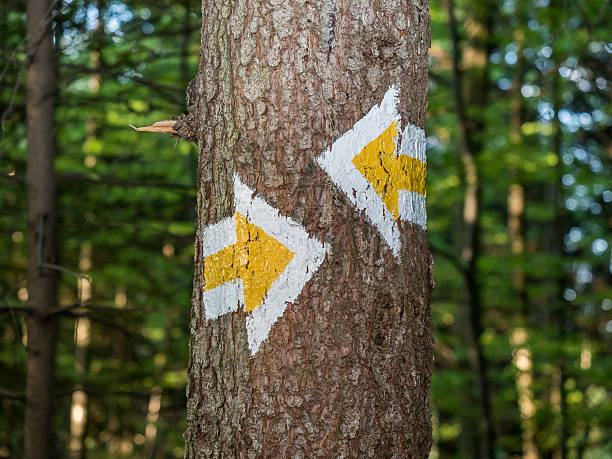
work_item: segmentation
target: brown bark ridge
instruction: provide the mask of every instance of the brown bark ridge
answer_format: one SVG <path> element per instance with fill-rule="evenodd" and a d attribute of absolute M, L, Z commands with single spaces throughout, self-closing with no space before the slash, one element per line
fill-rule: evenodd
<path fill-rule="evenodd" d="M 46 313 L 56 306 L 56 273 L 44 265 L 54 262 L 55 250 L 54 231 L 55 195 L 53 121 L 54 109 L 55 74 L 51 28 L 51 16 L 52 2 L 48 0 L 27 0 L 28 65 L 27 76 L 27 166 L 26 183 L 28 198 L 27 220 L 29 237 L 27 276 L 28 280 L 28 302 L 32 312 L 27 321 L 27 338 L 28 358 L 26 374 L 26 398 L 24 438 L 24 459 L 50 457 L 50 448 L 55 335 L 52 317 Z"/>
<path fill-rule="evenodd" d="M 401 123 L 424 127 L 427 98 L 427 49 L 430 43 L 428 0 L 373 2 L 362 0 L 285 0 L 203 0 L 201 56 L 198 76 L 190 86 L 198 96 L 193 104 L 197 118 L 199 151 L 197 229 L 188 380 L 187 424 L 185 457 L 427 457 L 432 443 L 429 392 L 433 358 L 429 302 L 433 281 L 433 265 L 423 228 L 409 223 L 400 223 L 402 249 L 396 258 L 376 228 L 316 162 L 317 158 L 382 100 L 390 85 L 398 88 Z M 309 236 L 325 244 L 326 257 L 295 300 L 289 303 L 256 353 L 250 354 L 244 308 L 207 320 L 204 311 L 204 229 L 234 215 L 234 175 L 281 215 L 304 227 Z"/>

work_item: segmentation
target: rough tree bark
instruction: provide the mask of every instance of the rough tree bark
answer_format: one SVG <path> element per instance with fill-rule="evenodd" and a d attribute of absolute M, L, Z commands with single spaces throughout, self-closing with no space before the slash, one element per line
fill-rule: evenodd
<path fill-rule="evenodd" d="M 56 306 L 56 273 L 44 264 L 54 262 L 55 251 L 54 236 L 55 189 L 53 139 L 53 130 L 55 75 L 51 21 L 52 2 L 48 0 L 27 0 L 28 67 L 27 74 L 27 167 L 26 182 L 28 198 L 27 220 L 29 239 L 27 274 L 28 278 L 28 302 L 32 312 L 27 322 L 28 343 L 28 360 L 26 374 L 26 393 L 24 458 L 50 457 L 50 436 L 52 408 L 52 393 L 55 335 L 52 317 L 46 313 Z"/>
<path fill-rule="evenodd" d="M 363 0 L 284 0 L 202 0 L 203 19 L 200 68 L 187 93 L 189 112 L 173 127 L 186 138 L 195 131 L 199 150 L 197 228 L 188 385 L 186 457 L 427 457 L 432 443 L 429 404 L 429 389 L 433 360 L 429 302 L 433 281 L 433 265 L 423 227 L 401 220 L 397 225 L 401 249 L 395 254 L 372 221 L 329 176 L 318 162 L 323 152 L 381 102 L 392 86 L 397 92 L 398 125 L 423 129 L 427 99 L 427 50 L 430 40 L 427 0 L 374 2 Z M 287 220 L 303 227 L 310 238 L 325 245 L 325 258 L 296 298 L 288 305 L 254 353 L 247 325 L 251 312 L 242 307 L 214 318 L 206 318 L 211 305 L 205 301 L 210 270 L 205 231 L 213 225 L 237 219 L 233 231 L 238 234 L 241 215 L 237 210 L 234 177 Z M 223 281 L 239 276 L 240 266 L 229 266 L 221 275 Z M 249 239 L 243 256 L 251 256 L 255 228 L 248 226 Z M 390 144 L 381 139 L 378 154 Z"/>

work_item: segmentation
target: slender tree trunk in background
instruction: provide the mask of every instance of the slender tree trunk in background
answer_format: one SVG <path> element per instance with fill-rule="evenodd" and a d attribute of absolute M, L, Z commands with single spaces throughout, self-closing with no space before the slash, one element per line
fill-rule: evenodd
<path fill-rule="evenodd" d="M 476 452 L 477 457 L 494 458 L 495 433 L 491 405 L 490 386 L 487 373 L 488 363 L 485 356 L 480 339 L 483 330 L 481 320 L 483 314 L 478 267 L 478 259 L 480 252 L 480 223 L 479 219 L 480 193 L 478 170 L 476 158 L 480 145 L 470 134 L 470 124 L 463 95 L 463 75 L 460 69 L 461 53 L 453 0 L 446 0 L 452 44 L 453 66 L 453 85 L 459 133 L 458 149 L 463 163 L 465 174 L 465 189 L 463 215 L 464 238 L 461 255 L 467 267 L 466 276 L 468 315 L 467 321 L 469 357 L 478 393 L 478 400 L 480 415 L 478 419 L 479 441 Z M 486 102 L 486 95 L 482 93 L 481 110 Z M 481 93 L 489 86 L 486 80 L 482 85 Z M 484 66 L 488 65 L 488 52 Z M 487 75 L 485 70 L 485 80 Z"/>
<path fill-rule="evenodd" d="M 144 457 L 151 458 L 156 458 L 157 446 L 158 429 L 157 425 L 159 418 L 161 408 L 162 396 L 162 391 L 160 387 L 156 385 L 151 390 L 147 413 L 145 432 L 145 436 Z"/>
<path fill-rule="evenodd" d="M 50 457 L 53 373 L 54 369 L 55 333 L 52 317 L 47 315 L 48 311 L 56 306 L 56 273 L 44 265 L 54 262 L 55 252 L 55 218 L 54 137 L 53 130 L 55 74 L 51 28 L 51 0 L 28 0 L 27 11 L 28 56 L 30 60 L 27 72 L 27 165 L 26 182 L 28 198 L 27 220 L 29 236 L 28 261 L 28 302 L 33 311 L 28 320 L 28 360 L 26 374 L 26 398 L 24 437 L 24 455 L 25 459 Z"/>
<path fill-rule="evenodd" d="M 423 228 L 400 218 L 394 231 L 383 238 L 383 211 L 370 217 L 353 203 L 362 195 L 344 192 L 322 166 L 322 157 L 338 159 L 337 151 L 359 154 L 343 171 L 367 162 L 362 175 L 378 185 L 372 174 L 384 173 L 383 184 L 396 179 L 377 168 L 389 146 L 424 152 L 424 125 L 427 92 L 428 4 L 424 0 L 377 2 L 297 1 L 275 2 L 202 0 L 203 21 L 200 69 L 188 92 L 188 100 L 194 100 L 199 134 L 198 208 L 187 411 L 186 457 L 427 457 L 432 443 L 428 402 L 433 353 L 429 300 L 433 282 L 433 267 Z M 285 283 L 266 284 L 262 298 L 250 304 L 259 285 L 253 279 L 285 256 L 274 276 L 288 276 Z M 283 289 L 293 292 L 277 316 L 271 308 Z M 282 242 L 262 260 L 255 257 L 272 238 Z M 349 146 L 334 143 L 355 126 Z M 292 262 L 301 258 L 319 261 L 306 269 Z M 397 114 L 397 123 L 369 123 Z M 389 197 L 386 212 L 405 194 Z M 395 167 L 400 157 L 390 156 L 385 164 Z M 423 167 L 419 160 L 409 160 L 415 171 Z M 368 163 L 368 154 L 381 159 Z M 395 131 L 406 128 L 399 140 Z M 409 186 L 392 182 L 404 191 Z M 399 174 L 411 174 L 403 167 Z"/>
<path fill-rule="evenodd" d="M 83 390 L 82 381 L 88 371 L 88 350 L 91 339 L 91 323 L 88 317 L 81 317 L 75 321 L 75 372 L 77 381 L 75 389 L 72 395 L 70 428 L 70 439 L 68 443 L 68 453 L 71 458 L 78 459 L 86 455 L 84 440 L 88 419 L 88 394 Z M 98 13 L 97 25 L 93 33 L 93 39 L 99 42 L 103 39 L 104 31 L 102 19 L 106 3 L 102 0 L 89 3 L 88 7 L 93 7 L 97 9 Z M 82 273 L 90 270 L 92 263 L 91 244 L 85 242 L 81 247 L 79 268 Z M 79 281 L 79 303 L 85 304 L 91 300 L 91 282 L 89 278 L 83 276 Z M 97 121 L 93 116 L 86 120 L 87 141 L 94 141 L 98 133 Z M 102 67 L 101 45 L 99 45 L 90 54 L 90 62 L 91 68 L 97 71 Z M 100 73 L 93 73 L 89 78 L 88 86 L 91 94 L 98 94 L 102 81 Z M 84 157 L 84 166 L 92 168 L 96 162 L 96 157 L 90 154 Z"/>
<path fill-rule="evenodd" d="M 87 373 L 88 365 L 88 350 L 91 340 L 91 323 L 88 317 L 82 317 L 76 320 L 74 340 L 75 344 L 74 361 L 75 373 L 77 382 L 71 399 L 70 438 L 68 445 L 68 454 L 70 458 L 79 459 L 85 455 L 84 439 L 88 416 L 88 395 L 83 389 L 82 381 Z M 82 273 L 86 273 L 91 269 L 92 261 L 92 246 L 88 243 L 82 243 L 79 264 L 79 268 Z M 86 304 L 90 301 L 92 296 L 90 279 L 82 276 L 79 280 L 79 304 Z"/>
<path fill-rule="evenodd" d="M 529 321 L 529 302 L 526 289 L 526 278 L 522 263 L 525 246 L 524 212 L 525 208 L 525 190 L 520 178 L 520 171 L 512 166 L 512 172 L 514 176 L 514 182 L 509 187 L 507 200 L 508 220 L 508 236 L 510 244 L 510 250 L 516 259 L 517 268 L 513 269 L 513 282 L 514 294 L 520 300 L 521 313 L 525 321 Z M 521 90 L 523 84 L 525 68 L 523 51 L 524 31 L 516 31 L 515 36 L 515 41 L 518 45 L 516 71 L 512 86 L 512 97 L 510 105 L 510 132 L 509 137 L 512 156 L 519 156 L 523 148 L 523 137 L 521 133 L 523 122 L 523 108 Z M 518 2 L 517 7 L 519 14 L 518 19 L 524 21 L 520 15 L 522 12 L 523 2 Z"/>
<path fill-rule="evenodd" d="M 511 334 L 510 341 L 514 348 L 513 355 L 513 363 L 517 370 L 516 384 L 518 405 L 520 414 L 522 449 L 524 459 L 537 459 L 538 451 L 535 441 L 536 425 L 534 419 L 536 408 L 532 389 L 533 377 L 533 361 L 529 343 L 529 329 L 530 310 L 524 266 L 525 238 L 524 220 L 525 200 L 525 190 L 520 179 L 520 172 L 515 170 L 513 175 L 519 175 L 511 185 L 508 191 L 507 207 L 508 211 L 508 237 L 510 245 L 510 250 L 514 258 L 513 283 L 513 293 L 520 303 L 523 326 L 516 327 Z M 523 147 L 523 138 L 521 132 L 523 121 L 522 98 L 521 91 L 524 75 L 523 36 L 521 31 L 515 38 L 519 46 L 515 77 L 512 86 L 513 95 L 511 104 L 510 125 L 510 143 L 513 155 L 519 155 Z M 522 1 L 516 8 L 521 14 Z"/>
<path fill-rule="evenodd" d="M 566 285 L 566 277 L 564 269 L 564 260 L 565 254 L 563 236 L 567 230 L 563 211 L 564 205 L 562 184 L 563 166 L 561 149 L 562 145 L 562 134 L 561 125 L 558 114 L 561 106 L 560 80 L 557 63 L 554 67 L 555 71 L 552 74 L 552 99 L 555 116 L 553 120 L 552 150 L 557 156 L 554 181 L 551 185 L 552 189 L 552 196 L 551 205 L 554 210 L 551 253 L 559 259 L 559 269 L 553 281 L 557 284 L 555 297 L 551 302 L 557 324 L 561 348 L 559 352 L 558 362 L 559 370 L 557 379 L 558 395 L 558 407 L 560 423 L 560 439 L 556 457 L 560 459 L 567 459 L 567 443 L 568 437 L 566 391 L 565 385 L 566 379 L 566 360 L 564 343 L 568 316 L 566 310 L 570 306 L 564 299 L 564 292 Z"/>
<path fill-rule="evenodd" d="M 513 363 L 517 370 L 516 384 L 518 404 L 521 420 L 521 432 L 523 459 L 534 459 L 538 457 L 538 451 L 535 441 L 536 426 L 534 419 L 536 408 L 532 389 L 533 375 L 533 361 L 531 351 L 529 347 L 528 314 L 528 301 L 527 297 L 524 271 L 522 265 L 514 270 L 513 277 L 513 285 L 516 296 L 521 301 L 524 326 L 515 328 L 511 334 L 510 341 L 514 348 L 513 355 Z M 524 238 L 522 230 L 522 219 L 524 208 L 524 190 L 522 185 L 516 183 L 511 185 L 508 195 L 508 232 L 512 255 L 516 257 L 522 257 L 524 250 Z"/>

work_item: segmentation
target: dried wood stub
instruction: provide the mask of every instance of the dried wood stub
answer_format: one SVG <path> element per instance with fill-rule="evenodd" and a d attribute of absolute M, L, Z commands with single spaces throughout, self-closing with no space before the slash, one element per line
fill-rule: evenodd
<path fill-rule="evenodd" d="M 194 126 L 195 125 L 194 118 L 191 114 L 181 114 L 169 120 L 165 120 L 156 122 L 151 126 L 137 127 L 132 126 L 136 131 L 143 132 L 162 133 L 169 134 L 174 137 L 179 137 L 191 142 L 198 143 L 196 134 L 197 130 Z"/>
<path fill-rule="evenodd" d="M 164 133 L 190 141 L 198 144 L 198 127 L 197 116 L 199 99 L 197 95 L 199 90 L 199 76 L 196 75 L 189 84 L 186 92 L 187 108 L 187 113 L 176 116 L 168 120 L 159 121 L 150 126 L 140 127 L 130 126 L 137 131 L 143 132 Z"/>

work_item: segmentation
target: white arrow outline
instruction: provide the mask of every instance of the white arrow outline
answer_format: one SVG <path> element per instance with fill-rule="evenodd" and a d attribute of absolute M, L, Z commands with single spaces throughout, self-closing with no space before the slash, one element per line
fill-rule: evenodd
<path fill-rule="evenodd" d="M 240 181 L 236 174 L 234 180 L 235 211 L 245 216 L 250 223 L 259 227 L 267 234 L 281 243 L 295 254 L 284 270 L 274 282 L 268 291 L 260 307 L 247 315 L 246 320 L 249 347 L 252 355 L 257 352 L 261 344 L 267 337 L 273 325 L 284 312 L 287 304 L 296 300 L 305 285 L 324 260 L 326 249 L 320 241 L 310 237 L 300 224 L 279 214 L 278 210 L 267 204 L 263 198 L 254 196 L 254 192 Z M 202 292 L 206 319 L 210 320 L 230 312 L 237 310 L 239 302 L 244 306 L 244 294 L 241 278 L 235 281 L 227 282 L 211 290 Z M 204 259 L 225 247 L 237 242 L 236 227 L 234 216 L 204 228 L 203 233 L 203 253 Z"/>
<path fill-rule="evenodd" d="M 365 146 L 375 139 L 393 122 L 397 123 L 399 133 L 397 141 L 399 154 L 404 154 L 426 162 L 426 149 L 425 134 L 423 130 L 410 124 L 401 132 L 401 118 L 397 108 L 399 101 L 399 90 L 392 85 L 387 91 L 381 103 L 373 107 L 368 114 L 356 123 L 354 127 L 337 140 L 316 159 L 319 164 L 359 210 L 365 211 L 367 217 L 378 229 L 380 233 L 392 250 L 394 256 L 398 257 L 401 249 L 400 233 L 397 222 L 375 190 L 353 163 L 353 158 L 359 154 Z M 426 230 L 426 216 L 425 197 L 418 193 L 405 190 L 398 190 L 398 207 L 400 220 L 412 222 Z"/>

